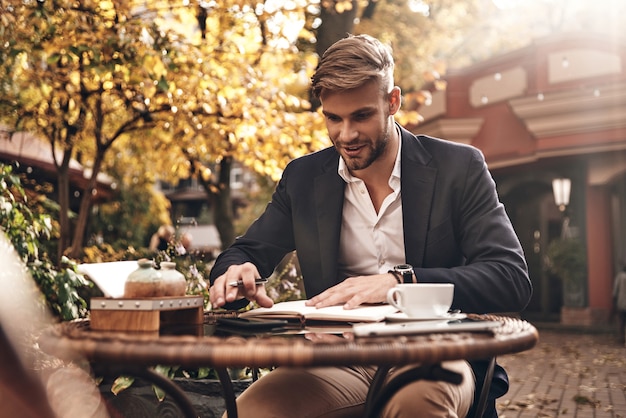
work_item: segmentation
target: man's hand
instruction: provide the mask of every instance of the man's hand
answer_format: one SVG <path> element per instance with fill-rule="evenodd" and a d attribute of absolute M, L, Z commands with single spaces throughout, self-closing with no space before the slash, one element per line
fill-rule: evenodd
<path fill-rule="evenodd" d="M 257 303 L 263 307 L 269 307 L 273 306 L 273 301 L 267 294 L 264 285 L 259 285 L 255 284 L 255 279 L 260 277 L 257 268 L 251 263 L 248 262 L 240 265 L 231 265 L 225 273 L 217 278 L 209 290 L 210 300 L 212 308 L 218 308 L 222 307 L 227 303 L 233 302 L 239 299 L 246 298 Z M 230 283 L 239 283 L 239 286 L 231 286 Z"/>
<path fill-rule="evenodd" d="M 343 304 L 345 309 L 352 309 L 364 303 L 375 303 L 386 302 L 386 297 L 388 290 L 397 284 L 396 279 L 389 273 L 366 276 L 359 276 L 351 277 L 308 300 L 307 305 L 319 308 L 334 305 Z"/>

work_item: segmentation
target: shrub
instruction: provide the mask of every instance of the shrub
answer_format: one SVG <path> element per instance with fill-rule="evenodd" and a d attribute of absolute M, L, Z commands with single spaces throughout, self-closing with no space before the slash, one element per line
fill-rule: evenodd
<path fill-rule="evenodd" d="M 547 251 L 547 265 L 549 270 L 565 282 L 572 284 L 579 284 L 584 283 L 587 273 L 587 269 L 585 249 L 584 245 L 579 239 L 573 238 L 562 238 L 552 241 L 549 245 Z"/>
<path fill-rule="evenodd" d="M 56 266 L 50 259 L 48 253 L 44 250 L 46 242 L 56 235 L 55 225 L 49 215 L 45 213 L 45 206 L 51 206 L 46 197 L 33 190 L 25 190 L 22 184 L 22 177 L 15 172 L 15 166 L 0 163 L 0 228 L 10 241 L 45 297 L 45 301 L 41 301 L 55 316 L 63 320 L 69 320 L 87 316 L 87 303 L 79 294 L 79 289 L 90 286 L 89 282 L 76 271 L 76 263 L 64 257 L 61 261 L 61 266 Z"/>

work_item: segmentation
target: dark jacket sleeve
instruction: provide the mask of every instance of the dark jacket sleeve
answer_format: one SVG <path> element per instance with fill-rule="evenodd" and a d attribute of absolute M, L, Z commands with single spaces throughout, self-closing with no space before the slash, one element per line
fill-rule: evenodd
<path fill-rule="evenodd" d="M 209 278 L 211 284 L 231 266 L 250 262 L 255 265 L 262 277 L 269 277 L 285 255 L 295 249 L 293 240 L 290 199 L 286 191 L 287 176 L 283 175 L 274 192 L 271 200 L 268 204 L 264 212 L 250 227 L 243 236 L 237 237 L 234 243 L 219 255 L 210 271 Z M 243 299 L 226 305 L 225 309 L 239 309 L 247 305 L 248 301 Z"/>
<path fill-rule="evenodd" d="M 532 291 L 523 250 L 503 205 L 499 201 L 493 180 L 480 151 L 471 147 L 460 147 L 455 156 L 459 166 L 454 168 L 455 174 L 446 173 L 447 167 L 439 168 L 433 207 L 442 208 L 432 215 L 434 220 L 429 230 L 423 264 L 414 270 L 418 279 L 425 282 L 451 282 L 455 284 L 453 308 L 466 312 L 483 313 L 522 311 L 529 301 Z"/>
<path fill-rule="evenodd" d="M 294 160 L 287 165 L 267 207 L 260 217 L 254 221 L 243 236 L 237 238 L 233 244 L 219 255 L 209 275 L 211 283 L 231 265 L 252 262 L 263 276 L 268 278 L 285 255 L 297 249 L 299 261 L 307 297 L 311 297 L 337 283 L 337 252 L 341 222 L 344 182 L 337 173 L 338 155 L 332 147 Z"/>

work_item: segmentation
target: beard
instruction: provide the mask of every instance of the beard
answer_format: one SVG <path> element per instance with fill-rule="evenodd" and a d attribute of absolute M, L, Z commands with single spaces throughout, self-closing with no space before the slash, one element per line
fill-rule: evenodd
<path fill-rule="evenodd" d="M 381 135 L 371 143 L 363 143 L 358 140 L 344 145 L 335 144 L 335 147 L 345 161 L 346 165 L 351 172 L 365 169 L 378 159 L 383 155 L 388 145 L 390 136 L 389 125 L 389 119 L 387 119 Z M 364 147 L 358 155 L 353 157 L 345 152 L 342 153 L 342 150 L 352 146 L 362 146 Z"/>

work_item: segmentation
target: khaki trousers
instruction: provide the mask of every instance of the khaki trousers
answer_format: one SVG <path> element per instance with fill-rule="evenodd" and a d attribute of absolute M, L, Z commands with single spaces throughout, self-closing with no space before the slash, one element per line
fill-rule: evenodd
<path fill-rule="evenodd" d="M 375 373 L 375 367 L 328 367 L 299 369 L 295 368 L 280 367 L 253 383 L 237 400 L 239 418 L 334 418 L 361 417 L 364 412 L 364 405 L 368 389 Z M 443 362 L 443 367 L 461 374 L 464 381 L 459 385 L 438 381 L 421 380 L 410 383 L 397 392 L 388 402 L 382 413 L 382 417 L 421 417 L 462 418 L 466 416 L 473 401 L 475 387 L 473 373 L 467 362 L 463 361 Z"/>

